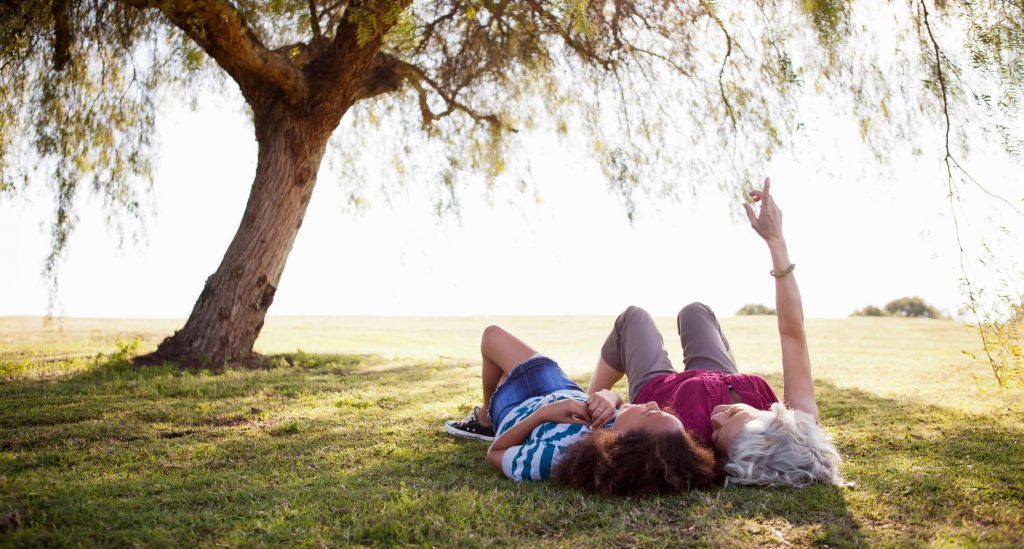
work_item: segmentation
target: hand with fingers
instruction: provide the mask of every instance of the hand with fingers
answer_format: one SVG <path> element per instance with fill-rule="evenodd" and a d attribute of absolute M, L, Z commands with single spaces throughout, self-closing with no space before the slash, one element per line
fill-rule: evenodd
<path fill-rule="evenodd" d="M 587 405 L 575 399 L 563 399 L 543 405 L 538 411 L 543 414 L 543 418 L 547 421 L 558 423 L 573 423 L 585 425 L 590 425 L 591 421 L 590 414 Z"/>
<path fill-rule="evenodd" d="M 749 196 L 753 202 L 760 202 L 760 211 L 756 216 L 752 204 L 748 202 L 743 204 L 745 211 L 753 229 L 767 242 L 778 241 L 782 239 L 782 214 L 770 193 L 770 178 L 765 178 L 762 190 L 756 190 L 750 191 Z"/>
<path fill-rule="evenodd" d="M 621 404 L 621 398 L 612 391 L 602 390 L 590 395 L 586 403 L 589 413 L 592 420 L 590 424 L 591 429 L 595 429 L 599 428 L 609 421 L 614 415 L 616 410 Z"/>

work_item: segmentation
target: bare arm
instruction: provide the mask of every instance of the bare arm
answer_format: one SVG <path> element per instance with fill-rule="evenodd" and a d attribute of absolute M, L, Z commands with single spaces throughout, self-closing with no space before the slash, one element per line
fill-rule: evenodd
<path fill-rule="evenodd" d="M 790 407 L 810 413 L 817 419 L 818 413 L 816 404 L 810 359 L 804 325 L 804 318 L 801 298 L 794 272 L 776 280 L 776 303 L 778 326 L 781 343 L 784 390 L 784 399 Z M 784 272 L 791 264 L 784 239 L 769 243 L 775 273 Z"/>
<path fill-rule="evenodd" d="M 624 376 L 624 372 L 615 369 L 608 365 L 603 358 L 600 359 L 589 384 L 587 392 L 590 396 L 587 405 L 590 412 L 592 430 L 597 429 L 611 419 L 617 409 L 623 405 L 623 399 L 618 394 L 610 390 L 618 380 Z"/>
<path fill-rule="evenodd" d="M 599 360 L 588 386 L 587 393 L 592 395 L 602 390 L 610 390 L 614 385 L 618 381 L 624 376 L 624 372 L 615 369 L 608 365 L 603 358 Z"/>
<path fill-rule="evenodd" d="M 781 343 L 784 387 L 784 399 L 790 407 L 809 413 L 817 419 L 818 413 L 815 399 L 811 366 L 804 326 L 804 318 L 801 298 L 794 273 L 776 279 L 776 310 Z M 768 246 L 772 258 L 773 270 L 777 273 L 784 273 L 791 265 L 781 226 L 782 215 L 770 194 L 770 180 L 766 179 L 762 191 L 751 191 L 753 201 L 761 203 L 760 214 L 755 216 L 752 208 L 748 203 L 744 205 L 752 226 L 764 239 Z"/>

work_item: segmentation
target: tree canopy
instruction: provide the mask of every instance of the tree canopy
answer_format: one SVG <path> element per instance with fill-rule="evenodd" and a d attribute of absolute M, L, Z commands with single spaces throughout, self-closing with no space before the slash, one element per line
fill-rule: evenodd
<path fill-rule="evenodd" d="M 296 72 L 310 72 L 309 63 L 354 25 L 357 40 L 366 41 L 381 25 L 387 29 L 376 63 L 384 80 L 392 79 L 397 90 L 363 109 L 410 108 L 420 116 L 401 118 L 410 137 L 429 135 L 451 146 L 439 184 L 454 185 L 453 176 L 483 172 L 491 177 L 508 169 L 515 131 L 544 125 L 565 131 L 589 130 L 595 155 L 628 206 L 633 193 L 694 191 L 694 180 L 733 186 L 778 150 L 798 127 L 800 102 L 810 93 L 837 94 L 854 100 L 841 105 L 860 121 L 865 141 L 883 154 L 892 138 L 910 139 L 921 118 L 939 120 L 954 141 L 976 106 L 989 109 L 989 126 L 1013 152 L 1020 149 L 1010 118 L 1019 110 L 1024 16 L 1020 2 L 959 0 L 915 1 L 882 6 L 872 2 L 813 0 L 798 3 L 767 1 L 729 5 L 707 1 L 384 1 L 178 1 L 12 0 L 0 6 L 0 188 L 9 195 L 26 187 L 34 174 L 51 185 L 55 196 L 52 267 L 74 225 L 76 198 L 83 183 L 101 196 L 114 219 L 139 216 L 138 194 L 151 179 L 156 143 L 153 127 L 160 102 L 174 95 L 198 93 L 208 83 L 239 74 L 242 68 L 223 61 L 217 51 L 238 46 L 248 50 L 238 63 L 256 65 L 287 94 L 307 94 Z M 384 9 L 379 21 L 367 14 Z"/>

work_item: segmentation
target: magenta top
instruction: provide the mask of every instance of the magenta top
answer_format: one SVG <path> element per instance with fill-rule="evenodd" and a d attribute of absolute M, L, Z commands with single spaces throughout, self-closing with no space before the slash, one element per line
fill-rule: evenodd
<path fill-rule="evenodd" d="M 634 400 L 637 404 L 653 401 L 662 407 L 671 406 L 689 434 L 699 439 L 710 447 L 713 428 L 710 418 L 712 410 L 717 405 L 733 403 L 729 391 L 730 387 L 737 393 L 744 403 L 760 410 L 766 410 L 778 400 L 774 391 L 764 379 L 756 375 L 746 374 L 732 374 L 708 370 L 691 370 L 656 377 L 644 385 Z"/>

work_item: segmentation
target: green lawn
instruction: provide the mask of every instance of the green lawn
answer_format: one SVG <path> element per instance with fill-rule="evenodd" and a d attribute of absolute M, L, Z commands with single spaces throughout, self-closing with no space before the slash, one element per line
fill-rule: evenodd
<path fill-rule="evenodd" d="M 45 327 L 36 319 L 0 318 L 0 545 L 253 545 L 257 544 L 606 545 L 756 545 L 971 544 L 1021 546 L 1024 540 L 1024 388 L 998 390 L 987 367 L 963 352 L 977 353 L 978 341 L 955 322 L 890 319 L 808 320 L 808 327 L 823 423 L 835 435 L 851 486 L 803 489 L 734 488 L 647 499 L 592 498 L 552 483 L 514 484 L 490 469 L 484 460 L 484 444 L 452 440 L 439 429 L 442 421 L 465 413 L 478 399 L 477 337 L 488 323 L 499 323 L 562 362 L 577 381 L 585 381 L 612 319 L 600 317 L 565 318 L 270 318 L 257 346 L 277 364 L 270 369 L 184 372 L 170 366 L 135 368 L 126 360 L 132 349 L 118 350 L 117 339 L 140 338 L 139 352 L 148 350 L 177 326 L 175 321 L 73 320 Z M 743 370 L 762 373 L 781 388 L 774 318 L 724 318 L 723 323 Z M 674 359 L 680 358 L 670 319 L 659 319 Z"/>

